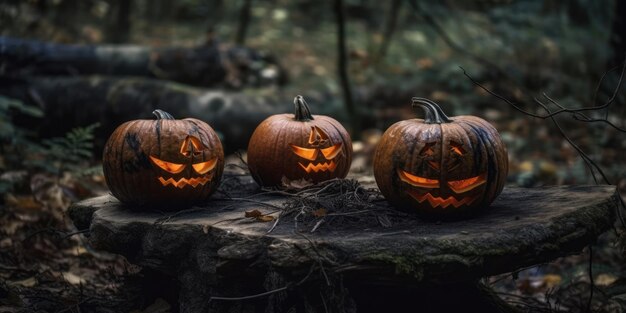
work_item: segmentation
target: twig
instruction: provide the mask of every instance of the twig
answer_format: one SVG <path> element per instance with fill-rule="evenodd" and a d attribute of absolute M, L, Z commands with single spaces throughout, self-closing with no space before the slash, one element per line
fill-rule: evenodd
<path fill-rule="evenodd" d="M 593 262 L 593 252 L 592 245 L 589 245 L 589 260 L 588 273 L 591 286 L 590 287 L 590 293 L 586 308 L 586 312 L 591 312 L 592 299 L 594 294 L 594 289 L 595 285 L 593 275 L 593 270 L 592 266 Z"/>

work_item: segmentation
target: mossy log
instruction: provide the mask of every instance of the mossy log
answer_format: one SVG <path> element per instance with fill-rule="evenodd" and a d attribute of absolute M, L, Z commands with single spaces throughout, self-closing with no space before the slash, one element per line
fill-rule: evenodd
<path fill-rule="evenodd" d="M 59 75 L 63 76 L 92 75 L 137 76 L 170 80 L 196 86 L 211 87 L 222 86 L 238 88 L 243 87 L 275 85 L 285 83 L 285 72 L 274 57 L 246 47 L 224 45 L 215 40 L 207 43 L 191 47 L 152 47 L 133 45 L 70 45 L 0 36 L 0 67 L 3 75 L 24 76 Z"/>
<path fill-rule="evenodd" d="M 238 92 L 197 88 L 167 81 L 152 79 L 90 76 L 86 77 L 42 77 L 23 80 L 0 80 L 0 95 L 21 100 L 25 103 L 38 106 L 44 110 L 46 119 L 36 119 L 24 116 L 16 119 L 17 124 L 38 132 L 42 137 L 61 136 L 74 127 L 85 126 L 98 122 L 100 126 L 96 131 L 96 147 L 101 148 L 108 137 L 116 127 L 129 120 L 138 119 L 153 119 L 152 111 L 158 108 L 168 112 L 176 118 L 194 117 L 207 122 L 220 134 L 228 151 L 245 148 L 252 133 L 259 123 L 272 114 L 293 112 L 293 94 L 270 91 L 247 90 Z M 309 101 L 315 114 L 336 114 L 344 111 L 338 105 L 328 105 L 323 97 L 310 97 Z"/>
<path fill-rule="evenodd" d="M 209 202 L 179 214 L 131 211 L 111 196 L 98 197 L 74 204 L 70 209 L 71 216 L 84 227 L 91 216 L 90 241 L 96 248 L 124 255 L 133 263 L 177 277 L 180 285 L 181 312 L 225 312 L 234 308 L 246 312 L 285 312 L 293 308 L 303 312 L 362 312 L 411 307 L 421 312 L 478 309 L 482 312 L 503 311 L 504 306 L 487 300 L 475 283 L 483 277 L 512 271 L 580 251 L 613 225 L 617 203 L 616 187 L 612 186 L 570 186 L 534 188 L 505 188 L 487 213 L 468 220 L 442 223 L 423 221 L 410 216 L 391 227 L 361 227 L 350 225 L 343 227 L 321 228 L 312 233 L 295 232 L 293 220 L 282 221 L 272 230 L 273 224 L 244 217 L 246 211 L 256 210 L 277 215 L 275 206 L 280 207 L 286 200 L 285 196 L 253 195 L 257 188 L 248 176 L 238 177 L 242 184 L 238 194 L 229 199 L 216 196 Z M 266 296 L 230 301 L 219 298 L 263 294 L 270 291 Z M 386 201 L 378 201 L 377 205 L 386 206 Z M 371 177 L 364 185 L 372 184 Z"/>

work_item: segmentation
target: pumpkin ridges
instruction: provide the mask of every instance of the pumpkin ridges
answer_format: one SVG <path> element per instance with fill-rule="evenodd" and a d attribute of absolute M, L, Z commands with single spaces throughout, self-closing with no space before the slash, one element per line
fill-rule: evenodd
<path fill-rule="evenodd" d="M 387 129 L 377 147 L 374 160 L 374 176 L 381 192 L 393 205 L 409 211 L 436 215 L 440 218 L 447 217 L 457 217 L 482 210 L 495 199 L 504 183 L 506 176 L 507 163 L 503 156 L 504 147 L 494 127 L 485 121 L 476 117 L 460 116 L 428 124 L 419 119 L 414 119 L 398 122 Z M 419 180 L 438 179 L 438 188 L 434 188 Z M 406 176 L 399 176 L 400 170 L 405 171 Z M 431 113 L 431 120 L 436 118 L 437 114 Z M 431 145 L 433 150 L 423 150 Z M 435 110 L 435 103 L 429 110 Z M 435 128 L 429 126 L 436 124 Z"/>
<path fill-rule="evenodd" d="M 269 117 L 257 126 L 250 140 L 248 147 L 248 164 L 253 177 L 261 186 L 281 186 L 283 182 L 282 177 L 292 180 L 306 179 L 315 183 L 336 177 L 345 177 L 349 169 L 351 158 L 351 141 L 347 132 L 340 123 L 329 117 L 321 115 L 311 115 L 311 119 L 300 121 L 292 114 L 277 114 Z M 295 153 L 291 145 L 305 149 L 315 149 L 315 160 L 308 160 Z M 327 148 L 338 143 L 342 143 L 341 152 L 327 160 L 320 150 Z M 327 140 L 323 142 L 309 143 L 309 136 L 321 136 Z M 331 164 L 332 164 L 332 171 L 321 166 Z M 304 168 L 311 170 L 310 172 L 305 172 Z"/>
<path fill-rule="evenodd" d="M 347 132 L 340 123 L 333 119 L 328 118 L 323 116 L 318 116 L 318 121 L 321 123 L 325 123 L 329 126 L 333 128 L 336 132 L 330 132 L 329 137 L 338 136 L 338 138 L 332 138 L 330 145 L 339 143 L 343 143 L 342 150 L 343 155 L 344 153 L 344 158 L 340 162 L 349 164 L 346 166 L 342 166 L 343 171 L 340 173 L 336 173 L 334 176 L 341 178 L 345 178 L 349 171 L 352 158 L 352 144 L 351 139 L 347 136 Z M 346 136 L 343 135 L 346 134 Z"/>
<path fill-rule="evenodd" d="M 123 202 L 141 205 L 149 204 L 154 206 L 173 205 L 175 209 L 180 205 L 184 205 L 204 200 L 217 188 L 223 169 L 223 151 L 219 139 L 212 128 L 200 120 L 177 120 L 161 119 L 159 120 L 137 120 L 124 123 L 114 131 L 106 145 L 103 157 L 103 164 L 106 180 L 112 193 Z M 211 179 L 204 184 L 199 184 L 195 187 L 185 186 L 162 185 L 158 178 L 177 180 L 211 176 Z M 186 141 L 189 136 L 197 137 L 202 147 L 196 155 L 192 154 L 189 158 L 180 156 L 180 148 Z M 180 173 L 171 173 L 160 168 L 149 160 L 150 155 L 154 155 L 165 162 L 179 163 L 185 166 Z M 198 174 L 193 169 L 193 164 L 212 158 L 217 158 L 215 166 L 211 171 L 204 174 Z"/>
<path fill-rule="evenodd" d="M 501 191 L 499 186 L 503 186 L 502 169 L 499 168 L 503 165 L 499 156 L 499 149 L 493 140 L 495 138 L 492 129 L 495 129 L 490 124 L 486 125 L 480 119 L 474 118 L 468 118 L 464 120 L 467 127 L 469 127 L 469 131 L 476 133 L 481 129 L 488 131 L 489 135 L 484 138 L 477 136 L 482 140 L 487 140 L 486 145 L 487 160 L 494 163 L 492 167 L 499 170 L 495 173 L 489 173 L 493 175 L 493 179 L 488 180 L 488 183 L 486 191 L 486 197 L 482 200 L 486 205 L 490 204 Z M 506 172 L 505 168 L 504 172 Z"/>
<path fill-rule="evenodd" d="M 502 141 L 501 137 L 497 131 L 492 125 L 481 119 L 478 119 L 478 122 L 485 126 L 485 128 L 489 129 L 492 134 L 490 137 L 493 140 L 497 140 L 494 142 L 494 151 L 496 151 L 498 162 L 498 164 L 502 166 L 498 174 L 499 174 L 498 185 L 496 189 L 496 193 L 500 193 L 503 189 L 506 180 L 506 176 L 508 172 L 508 155 L 506 147 Z M 496 145 L 499 147 L 495 147 Z"/>
<path fill-rule="evenodd" d="M 114 141 L 113 147 L 118 147 L 119 149 L 117 158 L 120 163 L 118 168 L 123 169 L 124 165 L 123 160 L 125 143 L 123 142 L 124 134 L 126 134 L 128 128 L 134 124 L 132 120 L 123 124 L 117 129 L 114 132 Z M 111 183 L 107 181 L 107 184 L 113 193 L 113 194 L 120 193 L 123 198 L 128 199 L 129 197 L 126 186 L 126 183 L 122 176 L 118 173 L 114 171 L 112 172 L 105 167 L 104 173 L 105 175 L 105 179 L 112 176 L 120 183 Z M 121 146 L 119 142 L 120 137 L 122 141 Z M 107 175 L 107 172 L 111 172 L 112 173 Z"/>
<path fill-rule="evenodd" d="M 484 140 L 487 139 L 479 135 L 479 131 L 475 127 L 472 121 L 464 118 L 464 115 L 457 118 L 457 125 L 463 129 L 466 134 L 474 136 L 474 142 L 479 142 L 478 148 L 472 144 L 472 149 L 480 149 L 481 158 L 480 163 L 480 170 L 481 174 L 486 172 L 488 178 L 483 191 L 481 197 L 474 202 L 477 204 L 482 204 L 476 209 L 480 209 L 485 204 L 489 204 L 493 200 L 491 195 L 493 194 L 492 190 L 493 182 L 489 179 L 490 171 L 489 163 L 492 159 L 488 152 L 493 148 L 491 142 Z"/>

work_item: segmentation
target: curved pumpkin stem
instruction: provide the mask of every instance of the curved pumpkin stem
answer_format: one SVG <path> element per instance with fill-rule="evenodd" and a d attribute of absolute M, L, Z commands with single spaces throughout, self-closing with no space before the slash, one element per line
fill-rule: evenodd
<path fill-rule="evenodd" d="M 431 100 L 424 98 L 416 97 L 412 97 L 412 106 L 414 107 L 421 106 L 425 113 L 424 123 L 430 124 L 437 123 L 437 124 L 453 122 L 450 119 L 436 103 Z"/>
<path fill-rule="evenodd" d="M 294 99 L 295 111 L 294 116 L 295 114 L 295 119 L 299 121 L 305 121 L 312 120 L 314 119 L 310 112 L 309 108 L 306 102 L 302 96 L 301 95 L 297 95 Z"/>
<path fill-rule="evenodd" d="M 170 114 L 160 109 L 157 109 L 152 112 L 157 118 L 157 120 L 165 119 L 166 120 L 175 120 L 175 118 Z"/>

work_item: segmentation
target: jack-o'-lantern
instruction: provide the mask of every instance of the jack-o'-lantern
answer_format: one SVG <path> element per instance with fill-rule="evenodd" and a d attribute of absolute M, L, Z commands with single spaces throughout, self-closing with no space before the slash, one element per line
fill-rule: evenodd
<path fill-rule="evenodd" d="M 224 157 L 222 145 L 215 131 L 205 122 L 192 118 L 177 120 L 163 110 L 154 110 L 157 120 L 136 120 L 127 122 L 121 125 L 112 133 L 105 146 L 103 156 L 103 170 L 107 184 L 112 194 L 122 202 L 142 206 L 152 206 L 162 209 L 166 206 L 172 209 L 181 208 L 207 199 L 218 187 L 224 167 Z"/>
<path fill-rule="evenodd" d="M 255 129 L 248 146 L 248 165 L 253 178 L 262 186 L 280 186 L 296 180 L 303 180 L 313 183 L 319 182 L 334 178 L 344 178 L 347 174 L 351 163 L 352 147 L 350 136 L 341 124 L 333 118 L 321 115 L 311 115 L 309 107 L 301 95 L 294 98 L 295 114 L 280 114 L 271 116 L 265 120 Z"/>
<path fill-rule="evenodd" d="M 413 107 L 421 106 L 425 112 L 425 119 L 412 119 L 399 122 L 389 127 L 383 135 L 376 149 L 373 166 L 376 182 L 381 192 L 390 203 L 401 209 L 431 217 L 444 218 L 457 218 L 479 212 L 487 208 L 502 190 L 505 182 L 508 169 L 508 162 L 506 149 L 496 129 L 483 119 L 473 116 L 447 117 L 436 103 L 424 98 L 413 98 Z"/>

